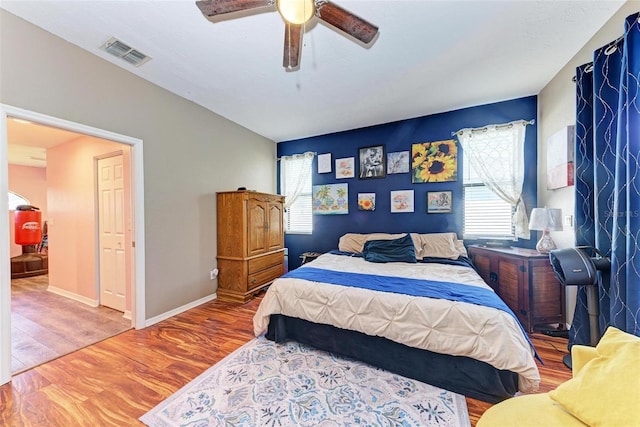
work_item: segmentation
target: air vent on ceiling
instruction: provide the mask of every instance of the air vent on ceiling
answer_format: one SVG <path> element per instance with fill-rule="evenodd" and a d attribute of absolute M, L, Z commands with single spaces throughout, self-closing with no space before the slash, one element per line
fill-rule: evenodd
<path fill-rule="evenodd" d="M 105 43 L 100 48 L 111 54 L 126 61 L 131 64 L 138 67 L 152 58 L 131 47 L 113 37 Z"/>

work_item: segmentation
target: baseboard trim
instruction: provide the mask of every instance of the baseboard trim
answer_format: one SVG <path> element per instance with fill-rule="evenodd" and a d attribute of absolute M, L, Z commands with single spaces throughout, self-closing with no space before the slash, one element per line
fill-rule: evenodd
<path fill-rule="evenodd" d="M 210 301 L 217 299 L 217 292 L 187 304 L 146 320 L 145 327 L 150 326 L 191 309 Z"/>
<path fill-rule="evenodd" d="M 97 307 L 99 304 L 99 300 L 93 300 L 89 298 L 76 294 L 72 292 L 49 285 L 46 290 L 48 291 L 61 296 L 83 303 L 92 307 Z"/>
<path fill-rule="evenodd" d="M 129 310 L 125 310 L 123 314 L 123 318 L 128 319 L 126 320 L 131 320 L 132 318 L 132 312 Z"/>

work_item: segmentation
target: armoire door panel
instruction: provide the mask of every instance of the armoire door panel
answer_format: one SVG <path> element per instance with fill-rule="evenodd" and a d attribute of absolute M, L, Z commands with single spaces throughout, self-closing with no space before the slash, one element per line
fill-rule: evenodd
<path fill-rule="evenodd" d="M 269 203 L 269 214 L 268 229 L 266 230 L 267 240 L 267 250 L 276 250 L 284 247 L 283 213 L 282 208 L 282 204 Z"/>
<path fill-rule="evenodd" d="M 267 219 L 267 212 L 266 203 L 250 199 L 248 202 L 248 222 L 247 227 L 250 227 L 247 231 L 248 235 L 248 256 L 259 254 L 265 252 L 267 249 L 266 235 Z"/>

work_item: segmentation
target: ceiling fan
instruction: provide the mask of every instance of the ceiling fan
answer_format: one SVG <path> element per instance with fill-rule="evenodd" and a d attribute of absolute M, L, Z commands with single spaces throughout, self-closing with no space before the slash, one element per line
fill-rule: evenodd
<path fill-rule="evenodd" d="M 261 8 L 276 6 L 285 23 L 283 66 L 288 70 L 298 69 L 302 42 L 302 26 L 314 16 L 360 41 L 365 44 L 369 44 L 375 37 L 378 32 L 378 27 L 353 14 L 328 0 L 199 0 L 195 3 L 205 17 L 210 17 Z"/>

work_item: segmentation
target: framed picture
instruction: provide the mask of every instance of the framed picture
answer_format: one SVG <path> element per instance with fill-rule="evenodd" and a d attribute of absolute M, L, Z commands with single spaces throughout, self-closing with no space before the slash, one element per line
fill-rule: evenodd
<path fill-rule="evenodd" d="M 359 179 L 384 178 L 386 175 L 385 154 L 384 145 L 378 145 L 376 146 L 364 147 L 359 149 Z"/>
<path fill-rule="evenodd" d="M 375 193 L 358 193 L 358 210 L 365 211 L 375 211 Z"/>
<path fill-rule="evenodd" d="M 314 185 L 312 188 L 312 213 L 322 215 L 348 214 L 348 184 L 329 184 L 327 185 Z"/>
<path fill-rule="evenodd" d="M 332 170 L 331 157 L 331 153 L 327 153 L 323 154 L 319 154 L 317 157 L 317 170 L 319 174 L 326 173 L 330 173 Z"/>
<path fill-rule="evenodd" d="M 449 182 L 457 180 L 457 146 L 455 140 L 444 140 L 441 141 L 412 144 L 412 183 Z"/>
<path fill-rule="evenodd" d="M 344 158 L 336 159 L 335 163 L 336 167 L 336 179 L 349 178 L 353 178 L 355 175 L 354 160 L 353 156 L 349 158 Z"/>
<path fill-rule="evenodd" d="M 427 192 L 427 213 L 452 213 L 452 191 L 438 191 L 436 192 Z"/>
<path fill-rule="evenodd" d="M 414 190 L 399 190 L 390 192 L 391 200 L 391 213 L 407 213 L 414 212 Z"/>
<path fill-rule="evenodd" d="M 553 134 L 547 141 L 547 189 L 551 190 L 574 185 L 574 173 L 575 125 L 570 125 Z"/>
<path fill-rule="evenodd" d="M 387 154 L 387 174 L 409 173 L 409 151 L 402 151 L 400 152 L 392 152 Z"/>

